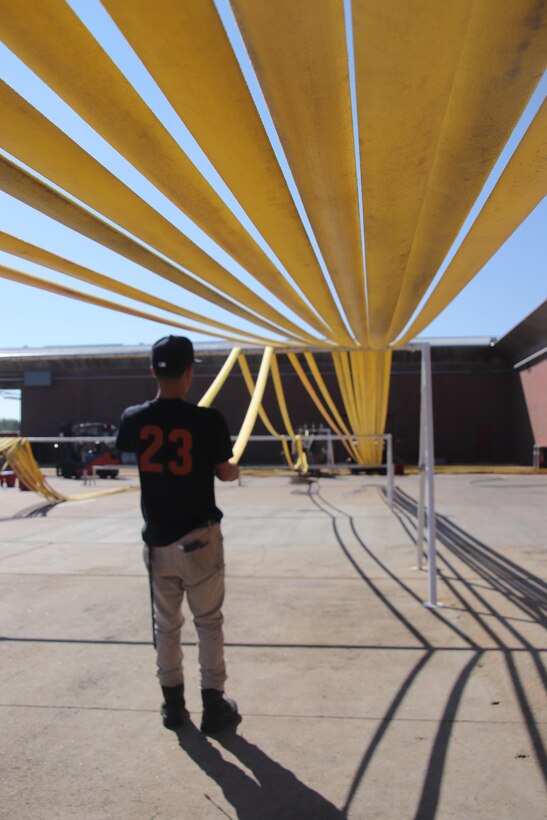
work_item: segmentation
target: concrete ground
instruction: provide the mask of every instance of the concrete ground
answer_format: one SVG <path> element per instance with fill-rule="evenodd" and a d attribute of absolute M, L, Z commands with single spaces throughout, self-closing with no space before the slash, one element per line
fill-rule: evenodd
<path fill-rule="evenodd" d="M 545 636 L 544 556 L 547 539 L 547 476 L 437 476 L 438 550 L 438 596 L 443 608 L 426 608 L 427 574 L 415 570 L 417 476 L 398 477 L 394 513 L 387 510 L 381 477 L 342 477 L 306 484 L 279 477 L 244 477 L 241 484 L 218 485 L 227 556 L 226 649 L 229 672 L 227 693 L 237 698 L 244 720 L 236 730 L 212 739 L 200 735 L 196 651 L 191 621 L 183 629 L 187 696 L 192 722 L 177 734 L 163 729 L 158 711 L 161 694 L 154 675 L 147 579 L 141 562 L 139 497 L 133 492 L 51 506 L 38 497 L 15 489 L 0 490 L 0 672 L 1 768 L 0 817 L 12 820 L 52 820 L 58 818 L 165 820 L 204 818 L 459 818 L 544 818 L 543 740 L 546 718 L 541 651 Z M 86 487 L 55 477 L 51 482 L 63 492 L 89 492 L 103 487 Z"/>

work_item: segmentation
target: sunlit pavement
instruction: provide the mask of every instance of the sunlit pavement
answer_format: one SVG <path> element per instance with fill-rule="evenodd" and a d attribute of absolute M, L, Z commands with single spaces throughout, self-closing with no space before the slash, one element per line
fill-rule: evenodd
<path fill-rule="evenodd" d="M 546 718 L 540 649 L 544 642 L 547 475 L 441 476 L 436 477 L 439 608 L 427 608 L 428 572 L 415 570 L 417 476 L 398 477 L 394 511 L 388 511 L 382 477 L 341 477 L 304 483 L 276 477 L 244 477 L 241 484 L 218 485 L 227 559 L 226 650 L 229 673 L 227 693 L 237 699 L 244 720 L 236 730 L 213 739 L 200 735 L 196 648 L 191 620 L 183 628 L 187 697 L 192 720 L 177 734 L 163 729 L 159 714 L 160 690 L 155 679 L 147 580 L 141 560 L 139 494 L 135 491 L 52 506 L 29 492 L 0 489 L 0 611 L 1 818 L 30 818 L 252 818 L 541 818 L 545 810 L 541 757 Z M 68 496 L 111 488 L 116 481 L 86 485 L 52 477 L 50 482 Z"/>

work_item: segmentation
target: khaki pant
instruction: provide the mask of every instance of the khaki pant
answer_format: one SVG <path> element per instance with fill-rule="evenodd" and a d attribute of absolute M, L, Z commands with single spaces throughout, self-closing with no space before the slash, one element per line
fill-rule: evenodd
<path fill-rule="evenodd" d="M 223 691 L 226 675 L 224 659 L 223 618 L 221 609 L 224 598 L 224 565 L 223 540 L 219 523 L 213 521 L 207 527 L 196 529 L 171 545 L 152 548 L 152 580 L 158 677 L 161 685 L 171 687 L 183 682 L 181 631 L 184 620 L 182 605 L 185 592 L 197 632 L 202 688 L 212 688 Z M 180 546 L 198 541 L 206 546 L 185 553 Z M 144 552 L 145 565 L 149 567 L 149 548 L 145 545 Z"/>

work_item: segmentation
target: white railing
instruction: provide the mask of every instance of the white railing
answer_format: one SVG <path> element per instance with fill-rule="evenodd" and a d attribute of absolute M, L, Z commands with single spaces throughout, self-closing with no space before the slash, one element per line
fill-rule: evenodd
<path fill-rule="evenodd" d="M 326 460 L 319 464 L 310 465 L 312 469 L 320 469 L 332 471 L 348 470 L 353 471 L 362 471 L 368 469 L 376 469 L 385 467 L 387 480 L 387 498 L 389 509 L 393 510 L 394 476 L 393 451 L 392 434 L 386 434 L 379 436 L 368 436 L 362 435 L 348 436 L 332 435 L 328 429 L 300 435 L 305 453 L 309 450 L 313 442 L 326 441 Z M 358 463 L 342 462 L 335 461 L 333 443 L 337 441 L 346 441 L 357 442 L 361 440 L 367 440 L 375 442 L 385 442 L 386 454 L 385 464 L 381 463 L 370 465 L 363 465 Z M 31 443 L 48 443 L 60 445 L 78 443 L 101 443 L 114 446 L 116 440 L 114 436 L 39 437 L 31 436 L 26 438 Z M 280 441 L 277 437 L 270 435 L 251 435 L 248 442 L 267 442 L 274 443 Z M 279 469 L 281 465 L 261 465 L 246 465 L 256 470 L 264 470 Z M 285 436 L 288 442 L 292 441 L 289 436 Z M 132 466 L 122 464 L 115 467 Z M 231 436 L 232 440 L 236 440 L 236 436 Z M 101 465 L 96 469 L 101 469 Z"/>
<path fill-rule="evenodd" d="M 355 435 L 347 436 L 331 434 L 328 429 L 307 434 L 301 434 L 303 449 L 307 454 L 314 441 L 326 441 L 326 460 L 320 463 L 308 465 L 311 470 L 322 470 L 337 471 L 346 470 L 359 472 L 369 469 L 377 469 L 385 467 L 387 480 L 387 497 L 389 509 L 393 509 L 394 476 L 393 443 L 391 434 L 377 435 Z M 386 458 L 385 463 L 366 465 L 356 463 L 335 461 L 333 443 L 337 441 L 345 441 L 356 442 L 361 440 L 367 440 L 375 442 L 385 442 L 386 450 Z M 267 442 L 274 443 L 280 440 L 272 435 L 251 435 L 248 442 Z M 279 465 L 246 465 L 256 470 L 279 469 Z M 284 436 L 289 443 L 293 440 L 289 436 Z M 231 438 L 235 440 L 235 435 Z"/>

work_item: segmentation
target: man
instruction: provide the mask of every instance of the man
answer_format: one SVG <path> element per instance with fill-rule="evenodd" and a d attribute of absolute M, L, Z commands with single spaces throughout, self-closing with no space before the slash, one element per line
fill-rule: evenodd
<path fill-rule="evenodd" d="M 138 459 L 143 519 L 144 560 L 149 572 L 152 601 L 158 676 L 164 698 L 161 709 L 164 727 L 172 729 L 183 724 L 186 715 L 180 634 L 183 622 L 182 603 L 185 592 L 197 632 L 203 708 L 201 731 L 209 735 L 241 720 L 235 702 L 224 697 L 225 670 L 222 607 L 224 596 L 224 568 L 223 543 L 220 525 L 222 514 L 215 504 L 214 477 L 230 482 L 239 476 L 239 467 L 229 462 L 232 452 L 228 428 L 222 415 L 216 409 L 199 407 L 184 401 L 193 377 L 194 351 L 190 340 L 180 336 L 167 336 L 154 343 L 150 362 L 159 387 L 156 399 L 127 409 L 123 412 L 116 444 L 120 450 L 134 452 Z"/>

